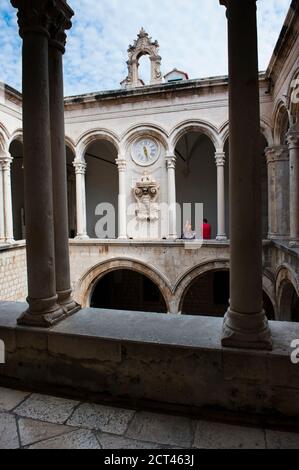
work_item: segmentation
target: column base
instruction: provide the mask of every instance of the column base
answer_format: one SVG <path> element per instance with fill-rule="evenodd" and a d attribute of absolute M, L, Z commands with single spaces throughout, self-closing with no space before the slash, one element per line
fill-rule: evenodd
<path fill-rule="evenodd" d="M 226 235 L 218 235 L 216 238 L 217 241 L 227 241 L 228 239 Z"/>
<path fill-rule="evenodd" d="M 289 241 L 289 247 L 294 248 L 299 248 L 299 239 L 293 239 Z"/>
<path fill-rule="evenodd" d="M 88 240 L 90 237 L 87 235 L 77 235 L 75 238 L 75 240 Z"/>
<path fill-rule="evenodd" d="M 119 235 L 118 240 L 128 240 L 128 237 L 126 236 L 120 236 Z"/>
<path fill-rule="evenodd" d="M 268 321 L 263 311 L 257 314 L 243 314 L 235 312 L 229 309 L 224 318 L 222 334 L 222 346 L 227 347 L 245 349 L 272 350 L 272 341 Z"/>
<path fill-rule="evenodd" d="M 68 290 L 63 292 L 58 292 L 58 303 L 62 308 L 67 316 L 70 316 L 76 313 L 80 310 L 81 310 L 81 306 L 75 302 L 75 301 L 72 297 L 72 290 Z"/>
<path fill-rule="evenodd" d="M 17 320 L 17 324 L 21 326 L 26 326 L 44 328 L 49 328 L 53 326 L 68 317 L 62 307 L 58 305 L 57 300 L 57 296 L 54 297 L 49 299 L 36 299 L 28 298 L 27 301 L 29 304 L 29 309 L 22 314 Z"/>
<path fill-rule="evenodd" d="M 14 239 L 6 239 L 5 242 L 7 244 L 11 244 L 11 245 L 16 243 Z"/>

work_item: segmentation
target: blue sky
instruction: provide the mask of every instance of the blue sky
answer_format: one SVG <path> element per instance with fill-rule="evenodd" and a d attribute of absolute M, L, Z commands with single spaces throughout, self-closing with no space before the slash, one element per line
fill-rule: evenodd
<path fill-rule="evenodd" d="M 126 77 L 127 71 L 126 65 L 128 45 L 132 43 L 141 27 L 145 28 L 153 38 L 159 40 L 162 59 L 162 70 L 164 74 L 176 67 L 187 72 L 190 78 L 198 78 L 227 74 L 227 31 L 225 8 L 220 6 L 218 0 L 68 0 L 76 14 L 73 21 L 73 28 L 68 34 L 67 51 L 65 57 L 65 94 L 70 95 L 119 88 L 120 81 Z M 0 9 L 0 81 L 21 90 L 21 41 L 17 33 L 16 11 L 11 6 L 9 0 L 1 0 Z M 259 65 L 261 71 L 266 69 L 291 2 L 290 0 L 258 0 L 259 51 Z M 141 73 L 146 82 L 147 66 L 142 65 Z"/>

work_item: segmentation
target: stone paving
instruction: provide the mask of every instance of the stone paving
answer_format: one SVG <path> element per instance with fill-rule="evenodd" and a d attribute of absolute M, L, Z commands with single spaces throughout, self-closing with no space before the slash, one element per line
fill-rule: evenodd
<path fill-rule="evenodd" d="M 73 400 L 9 389 L 0 387 L 0 449 L 15 449 L 19 448 L 40 449 L 178 449 L 242 449 L 299 449 L 299 434 L 258 428 L 196 420 L 189 418 L 150 412 L 129 410 L 114 407 L 80 402 Z"/>

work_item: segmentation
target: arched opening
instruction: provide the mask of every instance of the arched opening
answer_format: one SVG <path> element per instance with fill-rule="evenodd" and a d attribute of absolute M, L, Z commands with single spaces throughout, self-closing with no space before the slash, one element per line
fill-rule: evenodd
<path fill-rule="evenodd" d="M 9 151 L 13 159 L 11 167 L 11 177 L 12 199 L 13 222 L 14 238 L 16 241 L 25 239 L 26 235 L 25 228 L 26 219 L 25 218 L 24 186 L 24 171 L 23 148 L 23 144 L 18 140 L 13 140 L 9 148 Z"/>
<path fill-rule="evenodd" d="M 76 237 L 77 229 L 76 231 L 77 226 L 76 215 L 76 182 L 75 169 L 73 164 L 75 157 L 73 152 L 70 147 L 66 146 L 66 154 L 67 176 L 67 185 L 68 207 L 68 216 L 69 238 L 73 239 Z"/>
<path fill-rule="evenodd" d="M 116 147 L 109 141 L 102 139 L 95 141 L 89 145 L 85 153 L 85 160 L 87 164 L 86 175 L 86 201 L 87 223 L 87 233 L 89 237 L 103 239 L 108 238 L 112 239 L 117 237 L 118 229 L 118 176 L 118 171 L 116 161 L 118 153 Z M 112 216 L 111 223 L 107 223 L 107 216 Z M 98 208 L 99 204 L 101 204 L 101 208 Z M 102 225 L 99 220 L 102 220 Z"/>
<path fill-rule="evenodd" d="M 187 219 L 192 222 L 192 226 L 196 229 L 195 212 L 195 203 L 201 203 L 204 205 L 203 210 L 203 216 L 207 218 L 212 227 L 212 238 L 216 238 L 217 232 L 217 173 L 215 159 L 215 148 L 210 138 L 201 132 L 191 131 L 183 135 L 178 142 L 176 146 L 175 151 L 177 157 L 176 176 L 176 180 L 177 202 L 180 207 L 180 213 L 177 218 L 178 222 L 177 230 L 180 235 Z"/>
<path fill-rule="evenodd" d="M 150 58 L 148 54 L 142 54 L 138 59 L 138 78 L 140 85 L 149 85 L 151 81 L 151 63 Z"/>
<path fill-rule="evenodd" d="M 96 284 L 91 297 L 91 307 L 96 308 L 102 308 L 114 310 L 121 310 L 147 312 L 167 313 L 167 306 L 160 290 L 154 282 L 146 276 L 135 271 L 127 269 L 120 269 L 108 273 L 101 278 Z"/>
<path fill-rule="evenodd" d="M 293 285 L 290 281 L 285 281 L 284 286 L 283 284 L 280 304 L 279 319 L 282 321 L 288 321 L 299 322 L 299 298 L 295 289 Z"/>
<path fill-rule="evenodd" d="M 223 317 L 229 307 L 230 289 L 230 278 L 228 270 L 219 270 L 215 271 L 209 271 L 195 278 L 184 294 L 182 305 L 182 314 L 189 315 L 209 316 L 218 317 Z M 269 320 L 274 320 L 275 318 L 273 305 L 268 295 L 263 291 L 263 298 L 264 308 L 266 315 Z"/>

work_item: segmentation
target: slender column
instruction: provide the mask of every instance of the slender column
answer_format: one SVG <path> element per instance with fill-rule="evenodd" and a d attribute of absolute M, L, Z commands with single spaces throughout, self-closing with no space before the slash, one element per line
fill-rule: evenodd
<path fill-rule="evenodd" d="M 263 309 L 262 278 L 262 227 L 261 204 L 261 169 L 259 157 L 260 124 L 257 37 L 256 0 L 221 0 L 220 3 L 227 6 L 229 48 L 229 103 L 230 125 L 230 231 L 231 235 L 230 284 L 230 307 L 224 319 L 222 345 L 226 347 L 233 347 L 257 349 L 271 349 L 272 345 L 269 327 Z"/>
<path fill-rule="evenodd" d="M 68 315 L 75 313 L 80 308 L 72 298 L 70 275 L 68 215 L 67 186 L 67 175 L 65 141 L 64 114 L 63 64 L 63 55 L 65 51 L 65 46 L 66 38 L 65 29 L 70 29 L 72 24 L 70 20 L 73 15 L 73 11 L 67 5 L 57 10 L 57 16 L 53 18 L 50 30 L 49 55 L 50 99 L 51 140 L 52 160 L 53 188 L 54 226 L 55 244 L 56 291 L 58 296 L 58 301 L 61 306 Z"/>
<path fill-rule="evenodd" d="M 176 161 L 176 157 L 172 155 L 168 155 L 166 158 L 167 165 L 168 185 L 168 228 L 169 226 L 168 233 L 168 237 L 171 239 L 177 239 L 176 213 L 176 184 L 175 175 Z"/>
<path fill-rule="evenodd" d="M 48 27 L 51 14 L 51 4 L 46 0 L 12 0 L 12 5 L 19 9 L 18 15 L 20 30 L 20 34 L 23 39 L 23 121 L 25 198 L 28 284 L 28 298 L 29 308 L 18 320 L 19 324 L 23 325 L 43 327 L 50 327 L 65 317 L 64 312 L 57 302 L 55 271 L 54 233 L 53 204 L 51 150 L 49 98 L 48 47 L 49 32 Z"/>
<path fill-rule="evenodd" d="M 299 128 L 299 121 L 296 128 L 292 129 L 288 135 L 289 156 L 290 178 L 290 246 L 299 246 Z"/>
<path fill-rule="evenodd" d="M 271 239 L 282 239 L 288 237 L 289 229 L 289 153 L 287 147 L 281 146 L 266 148 L 266 154 L 268 170 L 268 202 L 269 206 L 268 210 L 269 228 L 269 232 L 268 237 Z"/>
<path fill-rule="evenodd" d="M 0 243 L 4 243 L 5 239 L 5 234 L 4 215 L 4 203 L 3 184 L 3 161 L 1 157 L 0 159 Z"/>
<path fill-rule="evenodd" d="M 118 166 L 119 176 L 119 184 L 118 207 L 118 230 L 119 234 L 118 239 L 127 239 L 127 215 L 126 192 L 126 172 L 127 164 L 125 159 L 119 157 L 116 161 Z"/>
<path fill-rule="evenodd" d="M 13 226 L 12 200 L 11 177 L 11 169 L 12 157 L 7 157 L 2 160 L 3 178 L 3 188 L 4 210 L 5 239 L 6 243 L 14 243 Z"/>
<path fill-rule="evenodd" d="M 217 236 L 217 240 L 222 241 L 227 240 L 225 228 L 225 153 L 217 151 L 215 154 L 215 157 L 217 169 L 217 215 L 218 225 Z"/>
<path fill-rule="evenodd" d="M 85 175 L 87 166 L 85 162 L 79 161 L 75 161 L 74 164 L 76 176 L 76 199 L 77 221 L 77 234 L 76 239 L 88 239 L 87 230 L 86 205 Z"/>

